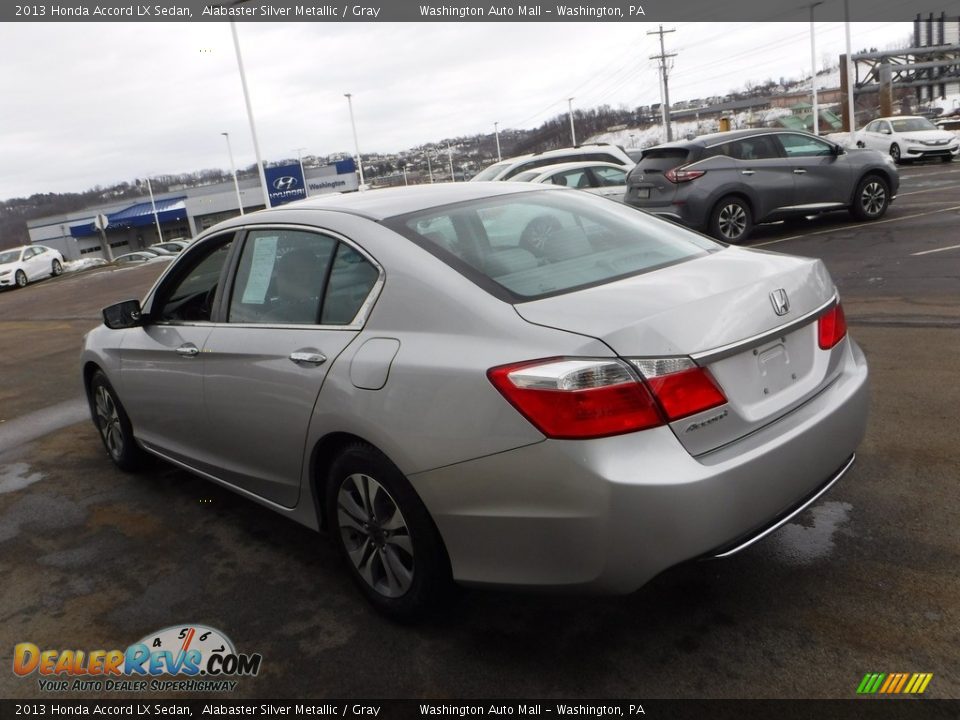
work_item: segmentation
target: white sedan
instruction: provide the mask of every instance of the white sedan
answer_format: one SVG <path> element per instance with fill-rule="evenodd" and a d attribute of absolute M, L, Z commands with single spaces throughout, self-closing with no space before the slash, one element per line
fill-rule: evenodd
<path fill-rule="evenodd" d="M 960 139 L 955 133 L 941 129 L 926 118 L 918 116 L 898 116 L 879 118 L 869 123 L 855 135 L 856 147 L 868 148 L 888 153 L 897 164 L 902 161 L 938 157 L 944 162 L 951 162 L 960 152 Z"/>
<path fill-rule="evenodd" d="M 166 254 L 162 255 L 150 250 L 145 249 L 117 256 L 114 260 L 114 264 L 123 266 L 161 261 L 169 261 L 176 257 L 172 254 Z"/>
<path fill-rule="evenodd" d="M 626 178 L 629 168 L 614 163 L 582 161 L 556 164 L 532 169 L 518 174 L 509 180 L 549 184 L 570 187 L 602 196 L 623 203 L 626 190 Z"/>
<path fill-rule="evenodd" d="M 41 278 L 59 276 L 63 271 L 63 257 L 59 251 L 42 245 L 29 245 L 6 250 L 0 252 L 0 287 L 11 286 L 24 287 L 30 282 Z"/>

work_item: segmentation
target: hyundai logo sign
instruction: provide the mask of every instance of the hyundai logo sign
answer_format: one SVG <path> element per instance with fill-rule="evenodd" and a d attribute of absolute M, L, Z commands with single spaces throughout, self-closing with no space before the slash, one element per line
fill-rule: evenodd
<path fill-rule="evenodd" d="M 292 176 L 283 176 L 274 180 L 272 184 L 273 188 L 278 191 L 288 191 L 297 187 L 298 183 L 298 179 Z"/>
<path fill-rule="evenodd" d="M 299 163 L 293 163 L 288 165 L 265 168 L 265 177 L 271 205 L 275 206 L 301 199 L 307 197 L 304 178 Z"/>

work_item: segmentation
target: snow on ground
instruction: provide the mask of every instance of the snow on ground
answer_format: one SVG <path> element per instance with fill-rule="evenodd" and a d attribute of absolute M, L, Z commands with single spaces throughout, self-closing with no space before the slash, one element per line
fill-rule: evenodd
<path fill-rule="evenodd" d="M 63 268 L 64 272 L 75 272 L 90 269 L 90 268 L 108 264 L 105 259 L 96 257 L 90 258 L 83 258 L 71 261 L 65 261 L 63 264 Z"/>

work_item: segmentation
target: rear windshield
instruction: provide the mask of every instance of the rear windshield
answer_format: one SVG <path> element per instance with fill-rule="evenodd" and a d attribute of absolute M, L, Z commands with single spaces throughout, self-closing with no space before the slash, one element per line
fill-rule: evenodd
<path fill-rule="evenodd" d="M 651 148 L 643 151 L 642 161 L 663 159 L 668 160 L 682 162 L 688 158 L 688 150 L 684 148 Z"/>
<path fill-rule="evenodd" d="M 494 295 L 510 302 L 520 302 L 590 287 L 681 262 L 720 249 L 721 245 L 673 224 L 620 204 L 584 193 L 545 190 L 540 192 L 523 192 L 440 207 L 387 219 L 383 224 L 409 238 Z"/>
<path fill-rule="evenodd" d="M 471 181 L 482 181 L 493 180 L 498 173 L 510 166 L 511 162 L 507 161 L 496 163 L 486 168 L 475 176 L 471 178 Z"/>

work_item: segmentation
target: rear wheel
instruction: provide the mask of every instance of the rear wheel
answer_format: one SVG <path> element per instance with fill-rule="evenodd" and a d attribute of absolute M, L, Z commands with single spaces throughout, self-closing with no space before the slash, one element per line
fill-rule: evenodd
<path fill-rule="evenodd" d="M 381 612 L 395 619 L 406 621 L 416 619 L 438 604 L 452 585 L 449 563 L 442 541 L 426 509 L 402 473 L 380 452 L 368 444 L 359 442 L 346 448 L 334 462 L 327 479 L 325 508 L 327 524 L 335 544 L 344 558 L 354 580 L 368 600 Z"/>
<path fill-rule="evenodd" d="M 734 196 L 728 196 L 717 203 L 711 214 L 709 225 L 710 234 L 717 239 L 733 244 L 740 243 L 748 237 L 753 227 L 752 213 L 748 204 L 741 198 Z"/>
<path fill-rule="evenodd" d="M 55 259 L 52 263 L 51 274 L 54 277 L 61 275 L 63 271 L 62 265 L 60 261 Z"/>
<path fill-rule="evenodd" d="M 901 164 L 901 151 L 898 144 L 895 143 L 890 146 L 889 154 L 893 160 L 897 164 Z"/>
<path fill-rule="evenodd" d="M 26 274 L 22 270 L 18 270 L 15 275 L 15 283 L 18 288 L 22 288 L 26 286 L 28 281 Z"/>
<path fill-rule="evenodd" d="M 130 420 L 111 385 L 102 371 L 98 370 L 91 379 L 89 391 L 89 398 L 96 425 L 107 453 L 120 469 L 129 472 L 139 469 L 143 463 L 145 455 L 135 441 Z"/>
<path fill-rule="evenodd" d="M 862 179 L 857 187 L 851 211 L 855 218 L 862 220 L 876 220 L 885 214 L 890 200 L 889 184 L 882 178 L 876 175 L 869 175 Z"/>

